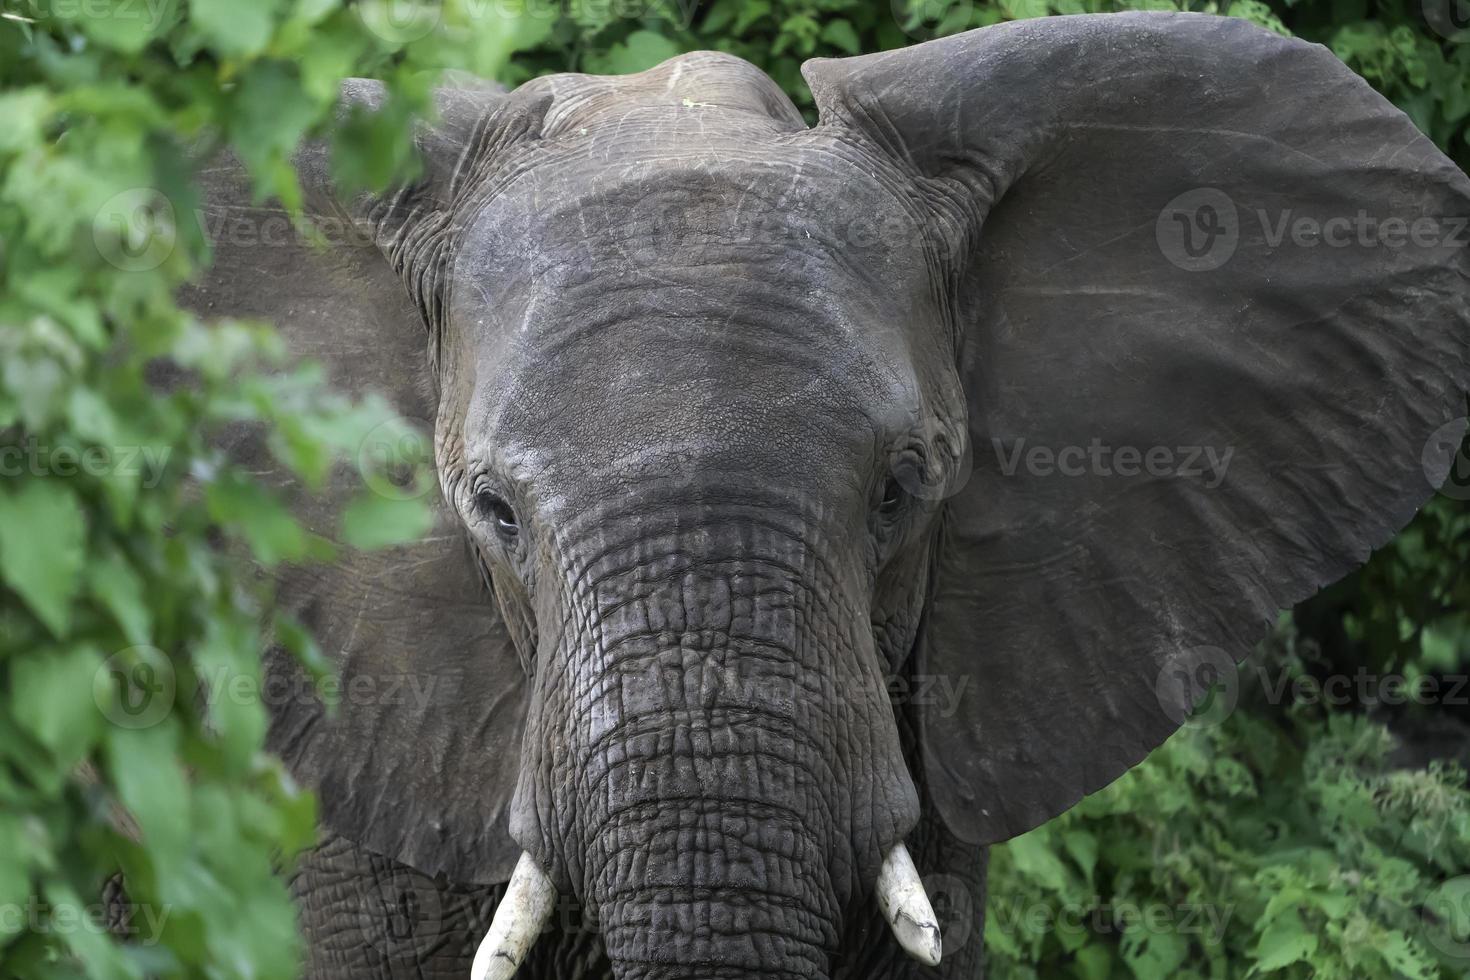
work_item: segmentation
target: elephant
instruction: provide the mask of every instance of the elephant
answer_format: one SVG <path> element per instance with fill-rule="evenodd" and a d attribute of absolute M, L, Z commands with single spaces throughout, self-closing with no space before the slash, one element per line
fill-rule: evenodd
<path fill-rule="evenodd" d="M 292 872 L 312 976 L 702 980 L 981 977 L 986 848 L 1037 826 L 1134 767 L 1228 679 L 1281 611 L 1345 575 L 1407 523 L 1445 477 L 1463 432 L 1470 375 L 1470 266 L 1463 246 L 1470 182 L 1411 122 L 1323 48 L 1226 17 L 1152 11 L 1009 22 L 888 52 L 806 63 L 817 119 L 811 124 L 764 72 L 730 54 L 691 52 L 632 76 L 548 75 L 509 91 L 468 77 L 445 78 L 414 140 L 422 174 L 385 194 L 335 191 L 325 145 L 308 142 L 295 159 L 308 215 L 329 239 L 259 233 L 288 211 L 253 199 L 241 165 L 224 157 L 204 167 L 204 219 L 216 259 L 186 297 L 198 313 L 273 319 L 292 358 L 316 361 L 339 390 L 375 394 L 419 425 L 437 485 L 385 482 L 378 491 L 428 500 L 435 524 L 420 542 L 269 573 L 341 673 L 340 704 L 315 694 L 272 702 L 269 745 L 319 798 L 320 843 Z M 314 493 L 291 480 L 258 435 L 236 434 L 224 448 L 288 498 L 308 527 L 329 537 L 363 478 L 350 460 Z M 359 79 L 343 85 L 343 112 L 381 106 L 383 86 Z M 276 650 L 270 676 L 298 680 L 301 669 Z"/>

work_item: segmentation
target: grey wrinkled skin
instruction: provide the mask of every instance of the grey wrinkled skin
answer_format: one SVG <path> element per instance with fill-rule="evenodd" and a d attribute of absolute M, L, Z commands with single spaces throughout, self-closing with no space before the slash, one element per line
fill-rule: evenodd
<path fill-rule="evenodd" d="M 437 528 L 423 543 L 282 574 L 281 592 L 340 666 L 346 698 L 334 716 L 309 697 L 275 704 L 271 744 L 320 795 L 324 841 L 294 878 L 315 977 L 463 976 L 521 851 L 532 854 L 563 900 L 522 975 L 627 980 L 980 977 L 985 845 L 1024 832 L 1114 779 L 1170 734 L 1213 679 L 1201 667 L 1244 657 L 1276 612 L 1357 565 L 1427 500 L 1454 447 L 1425 448 L 1430 435 L 1466 411 L 1467 250 L 1450 235 L 1401 245 L 1305 246 L 1255 216 L 1447 220 L 1470 213 L 1470 184 L 1406 119 L 1322 49 L 1217 17 L 1134 13 L 1005 24 L 901 51 L 805 66 L 822 118 L 809 128 L 773 83 L 738 58 L 694 53 L 628 78 L 554 75 L 507 94 L 460 79 L 439 92 L 440 118 L 420 134 L 424 179 L 382 198 L 339 199 L 318 146 L 297 161 L 317 221 L 348 220 L 362 236 L 327 249 L 265 246 L 241 231 L 280 211 L 250 204 L 236 166 L 224 160 L 206 175 L 218 262 L 191 299 L 202 312 L 275 318 L 295 355 L 318 358 L 341 388 L 378 392 L 432 433 Z M 946 927 L 945 962 L 932 971 L 908 961 L 877 914 L 872 891 L 885 853 L 906 840 Z M 1092 446 L 1228 450 L 1230 465 L 1207 482 L 1187 473 L 1007 464 L 1028 448 Z M 311 528 L 328 534 L 359 478 L 347 467 L 316 497 L 286 479 L 250 433 L 233 433 L 227 448 L 281 486 Z M 1174 240 L 1174 219 L 1231 237 L 1221 261 Z M 1214 224 L 1169 209 L 1206 191 Z M 376 105 L 380 88 L 356 81 L 345 101 Z"/>

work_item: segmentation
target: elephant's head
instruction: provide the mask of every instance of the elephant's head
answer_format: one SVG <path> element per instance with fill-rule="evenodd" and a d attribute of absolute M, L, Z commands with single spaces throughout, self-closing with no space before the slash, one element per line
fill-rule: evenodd
<path fill-rule="evenodd" d="M 270 314 L 345 387 L 384 390 L 404 412 L 430 420 L 442 501 L 439 533 L 418 547 L 294 574 L 291 590 L 349 676 L 437 679 L 435 697 L 350 700 L 334 720 L 296 705 L 279 713 L 274 744 L 321 790 L 324 821 L 341 834 L 423 871 L 481 883 L 515 878 L 481 962 L 498 977 L 515 967 L 559 892 L 595 913 L 617 978 L 825 977 L 846 921 L 878 901 L 904 948 L 926 961 L 939 956 L 933 917 L 902 842 L 924 818 L 977 847 L 1027 830 L 1117 777 L 1174 729 L 1211 679 L 1200 670 L 1245 655 L 1275 613 L 1349 570 L 1409 519 L 1454 449 L 1425 443 L 1463 410 L 1467 378 L 1466 179 L 1396 111 L 1322 49 L 1220 18 L 1154 14 L 1066 18 L 1002 25 L 901 51 L 806 66 L 822 120 L 810 129 L 772 81 L 735 57 L 694 53 L 633 77 L 550 76 L 513 92 L 446 87 L 438 121 L 421 135 L 425 179 L 384 199 L 333 202 L 318 149 L 300 163 L 323 212 L 351 213 L 373 240 L 319 254 L 221 234 L 218 269 L 199 295 L 206 310 Z M 214 207 L 229 209 L 233 174 L 218 173 Z M 362 82 L 348 96 L 373 104 L 377 89 Z"/>

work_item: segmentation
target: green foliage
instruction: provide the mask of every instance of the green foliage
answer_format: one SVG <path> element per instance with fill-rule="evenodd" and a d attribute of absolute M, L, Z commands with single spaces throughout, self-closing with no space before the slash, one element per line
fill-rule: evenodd
<path fill-rule="evenodd" d="M 1217 725 L 1205 719 L 1187 726 L 1139 767 L 1064 815 L 993 852 L 987 942 L 995 978 L 1233 977 L 1270 973 L 1289 978 L 1458 977 L 1467 967 L 1464 924 L 1422 910 L 1436 900 L 1459 915 L 1457 885 L 1470 870 L 1470 796 L 1462 769 L 1447 764 L 1409 771 L 1389 764 L 1393 740 L 1383 727 L 1360 714 L 1273 693 L 1309 677 L 1307 656 L 1289 620 L 1241 674 L 1240 705 Z"/>
<path fill-rule="evenodd" d="M 379 401 L 354 402 L 322 387 L 319 370 L 282 364 L 280 345 L 267 324 L 203 323 L 177 308 L 172 293 L 207 261 L 191 172 L 213 147 L 228 144 L 248 164 L 259 193 L 301 199 L 289 158 L 302 137 L 323 134 L 337 143 L 339 172 L 349 185 L 378 184 L 409 171 L 407 126 L 424 108 L 435 68 L 448 63 L 493 73 L 520 36 L 518 23 L 454 6 L 417 8 L 435 32 L 371 3 L 356 9 L 334 0 L 93 0 L 84 3 L 0 1 L 0 477 L 0 976 L 285 978 L 299 972 L 301 946 L 280 871 L 314 838 L 314 803 L 263 750 L 266 716 L 261 690 L 261 652 L 272 633 L 317 672 L 325 665 L 300 629 L 273 616 L 269 597 L 233 557 L 242 554 L 265 566 L 326 558 L 336 546 L 300 527 L 277 495 L 211 449 L 211 437 L 226 425 L 258 425 L 281 463 L 312 485 L 352 459 L 367 432 L 392 415 Z M 427 513 L 419 504 L 364 491 L 336 537 L 360 546 L 382 546 L 421 533 Z M 340 78 L 365 73 L 386 78 L 392 93 L 382 114 L 335 122 L 331 112 Z M 119 935 L 102 931 L 104 888 L 125 872 L 126 896 L 109 911 L 128 916 Z M 165 361 L 183 378 L 163 393 L 144 380 Z"/>
<path fill-rule="evenodd" d="M 561 71 L 620 72 L 641 70 L 679 52 L 711 48 L 739 55 L 766 70 L 805 111 L 811 108 L 811 96 L 799 74 L 800 62 L 810 57 L 834 57 L 890 49 L 1003 21 L 1049 15 L 1142 9 L 1189 10 L 1240 17 L 1279 33 L 1297 35 L 1325 44 L 1405 111 L 1423 129 L 1462 163 L 1470 159 L 1470 43 L 1450 43 L 1452 38 L 1470 41 L 1470 30 L 1453 32 L 1460 0 L 1116 0 L 814 0 L 524 0 L 536 23 L 544 26 L 544 36 L 517 56 L 502 76 L 512 84 L 541 73 Z M 1442 32 L 1432 29 L 1427 14 Z"/>

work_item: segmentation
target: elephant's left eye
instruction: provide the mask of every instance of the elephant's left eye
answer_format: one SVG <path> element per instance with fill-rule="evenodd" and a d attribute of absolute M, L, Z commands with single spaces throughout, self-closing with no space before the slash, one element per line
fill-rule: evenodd
<path fill-rule="evenodd" d="M 499 535 L 508 540 L 512 540 L 519 535 L 519 523 L 515 512 L 505 500 L 490 490 L 479 490 L 474 497 L 475 509 L 482 518 L 491 522 Z"/>
<path fill-rule="evenodd" d="M 904 490 L 895 476 L 889 476 L 883 488 L 883 495 L 879 504 L 879 512 L 886 517 L 891 517 L 895 515 L 901 510 L 904 500 Z"/>

